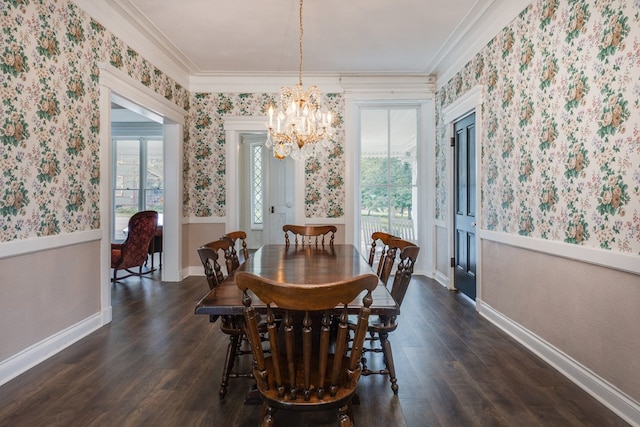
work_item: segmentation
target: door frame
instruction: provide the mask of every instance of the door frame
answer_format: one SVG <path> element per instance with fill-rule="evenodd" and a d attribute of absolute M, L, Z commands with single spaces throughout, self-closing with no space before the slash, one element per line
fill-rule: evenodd
<path fill-rule="evenodd" d="M 477 230 L 476 237 L 476 302 L 482 300 L 482 256 L 480 232 L 482 225 L 481 175 L 482 119 L 483 86 L 478 84 L 443 110 L 443 119 L 446 130 L 446 134 L 444 144 L 448 144 L 454 134 L 454 123 L 462 118 L 476 112 L 475 127 L 476 155 L 475 162 Z M 452 146 L 447 152 L 446 166 L 448 195 L 447 206 L 448 212 L 446 220 L 446 227 L 448 231 L 448 259 L 454 258 L 455 222 L 455 215 L 454 184 L 455 180 L 454 159 L 454 150 Z M 454 267 L 450 267 L 448 275 L 448 290 L 455 290 Z"/>
<path fill-rule="evenodd" d="M 112 192 L 111 183 L 111 102 L 114 98 L 120 105 L 163 123 L 164 177 L 164 208 L 163 239 L 173 244 L 164 245 L 163 266 L 161 273 L 161 281 L 178 282 L 183 279 L 182 264 L 182 171 L 183 129 L 187 112 L 120 70 L 107 63 L 99 63 L 100 76 L 99 81 L 100 94 L 99 105 L 101 126 L 99 131 L 100 141 L 100 225 L 102 232 L 100 262 L 101 304 L 103 324 L 109 323 L 111 319 L 110 241 Z"/>
<path fill-rule="evenodd" d="M 229 197 L 229 195 L 239 194 L 242 190 L 239 173 L 240 147 L 242 134 L 261 132 L 266 132 L 268 119 L 265 115 L 261 117 L 253 116 L 223 116 L 223 127 L 225 131 L 226 159 L 226 193 L 227 209 L 225 221 L 226 231 L 238 230 L 240 224 L 240 197 Z M 304 197 L 305 185 L 304 162 L 294 161 L 294 223 L 299 224 L 304 224 Z"/>

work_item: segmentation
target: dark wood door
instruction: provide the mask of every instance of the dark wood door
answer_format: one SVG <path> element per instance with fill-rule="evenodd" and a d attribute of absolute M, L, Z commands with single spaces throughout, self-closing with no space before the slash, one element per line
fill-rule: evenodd
<path fill-rule="evenodd" d="M 455 211 L 454 240 L 454 283 L 456 288 L 475 301 L 476 295 L 476 204 L 475 135 L 475 112 L 454 124 L 454 156 L 455 160 L 454 207 Z"/>

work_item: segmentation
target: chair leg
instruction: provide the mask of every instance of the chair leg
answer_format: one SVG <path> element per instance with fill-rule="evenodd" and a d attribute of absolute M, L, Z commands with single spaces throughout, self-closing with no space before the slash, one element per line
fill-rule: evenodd
<path fill-rule="evenodd" d="M 380 332 L 380 340 L 383 351 L 384 359 L 386 365 L 388 370 L 392 389 L 395 395 L 399 394 L 398 393 L 398 388 L 395 367 L 392 354 L 391 344 L 388 338 L 388 332 Z"/>
<path fill-rule="evenodd" d="M 353 425 L 348 413 L 349 409 L 347 405 L 346 405 L 339 408 L 338 409 L 338 415 L 339 427 L 352 427 Z"/>
<path fill-rule="evenodd" d="M 219 395 L 220 399 L 224 398 L 226 394 L 230 376 L 231 371 L 232 371 L 236 356 L 239 341 L 241 337 L 240 335 L 229 335 L 229 343 L 227 349 L 227 353 L 222 375 L 222 380 L 220 386 Z"/>
<path fill-rule="evenodd" d="M 273 427 L 275 424 L 274 416 L 277 410 L 276 408 L 267 405 L 266 401 L 263 405 L 263 414 L 261 422 L 261 427 Z"/>

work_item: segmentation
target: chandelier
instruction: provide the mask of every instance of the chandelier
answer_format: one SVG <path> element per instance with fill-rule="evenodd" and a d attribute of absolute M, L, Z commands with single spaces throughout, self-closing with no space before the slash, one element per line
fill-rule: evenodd
<path fill-rule="evenodd" d="M 281 88 L 279 104 L 275 108 L 272 104 L 268 110 L 268 135 L 266 143 L 267 148 L 273 148 L 274 157 L 281 160 L 288 156 L 296 160 L 305 160 L 310 157 L 323 157 L 327 154 L 332 134 L 332 114 L 324 108 L 322 94 L 315 85 L 303 90 L 302 81 L 303 51 L 303 0 L 300 0 L 299 7 L 299 83 L 292 88 L 284 86 Z"/>

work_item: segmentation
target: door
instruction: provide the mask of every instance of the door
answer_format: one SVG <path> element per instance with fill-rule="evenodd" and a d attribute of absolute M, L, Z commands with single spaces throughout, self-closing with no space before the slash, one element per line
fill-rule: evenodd
<path fill-rule="evenodd" d="M 294 160 L 289 157 L 279 160 L 274 157 L 271 151 L 266 151 L 266 155 L 268 160 L 268 177 L 266 202 L 265 207 L 269 210 L 266 214 L 268 230 L 265 230 L 265 243 L 272 244 L 284 244 L 284 234 L 282 231 L 282 225 L 293 223 L 294 217 Z"/>
<path fill-rule="evenodd" d="M 454 284 L 456 289 L 475 301 L 476 297 L 476 181 L 475 159 L 476 155 L 475 132 L 475 113 L 454 123 L 454 210 L 455 214 L 454 225 Z"/>
<path fill-rule="evenodd" d="M 252 249 L 258 248 L 264 244 L 280 244 L 284 243 L 283 225 L 294 221 L 294 196 L 293 183 L 294 165 L 293 160 L 287 157 L 283 160 L 275 159 L 272 151 L 265 148 L 266 133 L 241 134 L 241 155 L 240 184 L 243 196 L 240 205 L 240 226 L 247 234 L 247 245 Z"/>
<path fill-rule="evenodd" d="M 265 207 L 264 202 L 266 195 L 265 181 L 266 169 L 265 157 L 267 153 L 264 149 L 264 143 L 266 139 L 266 133 L 240 135 L 240 151 L 241 155 L 239 178 L 240 192 L 243 196 L 240 200 L 240 229 L 246 232 L 247 236 L 246 243 L 250 249 L 257 249 L 264 244 Z"/>

